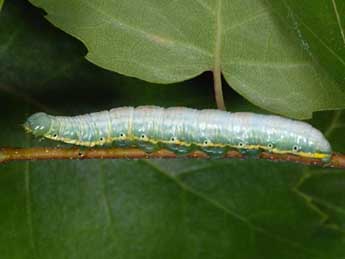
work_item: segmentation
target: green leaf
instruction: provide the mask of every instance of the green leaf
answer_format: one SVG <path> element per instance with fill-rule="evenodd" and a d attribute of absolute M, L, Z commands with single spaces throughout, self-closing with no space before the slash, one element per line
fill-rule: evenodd
<path fill-rule="evenodd" d="M 239 93 L 253 103 L 270 111 L 298 118 L 310 118 L 313 111 L 345 108 L 345 92 L 341 86 L 344 82 L 343 74 L 345 57 L 343 45 L 339 46 L 339 24 L 334 22 L 336 15 L 327 11 L 327 23 L 316 24 L 321 29 L 314 33 L 317 36 L 304 42 L 304 35 L 299 28 L 299 20 L 293 18 L 301 13 L 292 3 L 287 16 L 284 9 L 277 7 L 275 1 L 245 0 L 229 1 L 225 0 L 211 1 L 202 0 L 188 1 L 143 1 L 133 0 L 99 1 L 71 0 L 67 1 L 41 0 L 30 0 L 36 5 L 45 9 L 48 13 L 47 17 L 52 23 L 81 40 L 88 47 L 87 59 L 102 67 L 127 75 L 158 83 L 168 83 L 186 80 L 208 70 L 215 70 L 220 67 L 227 82 Z M 326 30 L 335 35 L 336 41 L 327 42 L 326 47 L 332 50 L 333 56 L 323 49 L 308 46 L 320 45 L 318 34 Z M 331 55 L 324 64 L 317 61 L 314 56 L 316 51 Z M 305 14 L 307 21 L 318 18 L 320 9 L 315 8 Z M 338 72 L 334 77 L 332 60 L 336 57 L 339 61 L 333 64 Z M 343 8 L 338 10 L 340 16 L 345 13 Z M 342 78 L 339 83 L 331 77 Z M 325 1 L 317 0 L 317 7 Z"/>
<path fill-rule="evenodd" d="M 317 208 L 325 213 L 324 224 L 326 224 L 332 228 L 345 233 L 345 197 L 344 193 L 345 181 L 344 169 L 341 173 L 335 173 L 331 170 L 322 170 L 318 173 L 314 174 L 306 174 L 301 180 L 297 188 L 299 192 L 312 202 Z M 329 120 L 328 124 L 324 124 L 324 130 L 326 137 L 330 140 L 335 151 L 345 153 L 345 140 L 344 136 L 345 124 L 345 111 L 334 111 L 336 112 L 323 113 L 319 113 L 316 119 L 320 122 Z M 320 123 L 318 126 L 323 127 Z"/>
<path fill-rule="evenodd" d="M 345 173 L 336 173 L 325 174 L 322 172 L 314 175 L 310 175 L 303 180 L 300 185 L 298 189 L 308 197 L 309 197 L 314 204 L 319 207 L 319 209 L 326 213 L 325 222 L 330 227 L 342 232 L 345 233 L 345 196 L 344 192 L 345 182 Z"/>
<path fill-rule="evenodd" d="M 170 161 L 165 160 L 147 161 L 98 161 L 18 162 L 0 166 L 1 209 L 0 218 L 0 250 L 5 258 L 61 258 L 70 257 L 77 258 L 141 258 L 240 258 L 342 258 L 345 254 L 343 247 L 345 236 L 337 227 L 328 227 L 339 222 L 332 219 L 332 225 L 327 222 L 328 210 L 318 208 L 298 189 L 300 178 L 308 174 L 322 173 L 327 181 L 335 175 L 345 177 L 344 172 L 333 170 L 310 169 L 299 165 L 253 160 L 190 161 L 186 160 Z M 12 108 L 11 118 L 1 117 L 0 123 L 1 127 L 0 140 L 3 145 L 20 146 L 33 146 L 39 143 L 23 132 L 19 125 L 25 118 L 30 106 L 4 93 L 0 98 L 1 108 Z M 322 189 L 327 194 L 333 193 L 334 186 L 325 184 Z M 324 199 L 330 203 L 338 202 L 339 197 L 330 195 Z M 60 105 L 72 106 L 67 100 Z M 194 89 L 199 86 L 191 84 Z"/>
<path fill-rule="evenodd" d="M 0 12 L 2 7 L 2 6 L 4 2 L 4 0 L 0 0 Z"/>
<path fill-rule="evenodd" d="M 115 161 L 98 160 L 94 161 L 70 161 L 20 162 L 0 165 L 0 258 L 58 258 L 105 258 L 168 258 L 192 259 L 197 258 L 231 258 L 332 259 L 345 257 L 342 208 L 344 203 L 342 180 L 345 176 L 344 171 L 309 167 L 293 164 L 254 160 L 217 160 L 211 161 L 179 160 L 173 161 L 161 160 Z M 48 111 L 55 114 L 76 114 L 101 110 L 123 105 L 156 104 L 164 106 L 182 105 L 200 108 L 207 107 L 213 93 L 208 87 L 206 75 L 173 87 L 158 86 L 114 74 L 87 63 L 82 58 L 85 51 L 82 46 L 69 37 L 45 23 L 38 12 L 21 0 L 6 1 L 0 20 L 1 37 L 5 34 L 12 37 L 0 38 L 0 140 L 1 146 L 41 146 L 58 144 L 38 140 L 23 132 L 21 125 L 30 114 L 37 111 Z M 341 125 L 345 120 L 342 113 L 332 112 L 318 113 L 312 123 L 322 130 L 327 131 L 333 145 L 345 146 Z M 231 98 L 234 111 L 259 111 L 228 89 L 225 93 L 227 98 Z"/>
<path fill-rule="evenodd" d="M 343 110 L 338 110 L 338 111 L 319 113 L 318 113 L 316 117 L 318 121 L 323 122 L 328 122 L 327 124 L 323 123 L 324 124 L 323 126 L 319 124 L 315 125 L 319 128 L 322 128 L 324 132 L 326 137 L 329 139 L 332 144 L 333 148 L 333 150 L 338 152 L 345 153 L 345 140 L 344 136 L 345 124 L 345 111 Z"/>
<path fill-rule="evenodd" d="M 285 17 L 286 22 L 292 24 L 297 34 L 299 35 L 301 44 L 305 47 L 311 57 L 322 66 L 324 70 L 341 85 L 344 85 L 345 81 L 344 73 L 345 63 L 345 2 L 337 0 L 308 1 L 287 0 L 285 1 L 271 1 L 276 10 L 280 15 L 280 17 Z"/>
<path fill-rule="evenodd" d="M 65 258 L 73 254 L 73 258 L 112 258 L 116 257 L 137 258 L 143 256 L 149 258 L 227 258 L 231 256 L 235 258 L 342 258 L 345 254 L 343 244 L 345 237 L 340 228 L 341 217 L 334 219 L 329 211 L 310 200 L 309 192 L 300 186 L 301 179 L 311 174 L 322 174 L 328 183 L 334 176 L 345 177 L 344 172 L 339 170 L 327 170 L 291 164 L 255 160 L 177 161 L 158 160 L 154 161 L 71 161 L 11 163 L 0 167 L 0 187 L 2 191 L 0 203 L 3 213 L 0 213 L 0 250 L 6 258 Z M 0 97 L 0 108 L 8 107 L 12 110 L 10 118 L 2 116 L 0 122 L 1 127 L 0 140 L 2 145 L 19 146 L 46 145 L 25 134 L 19 126 L 26 116 L 31 106 L 3 93 Z M 336 196 L 333 185 L 324 184 L 322 188 L 327 203 L 342 203 L 342 197 Z M 61 105 L 72 107 L 72 103 L 66 100 Z M 196 89 L 198 84 L 189 84 L 190 88 Z M 162 86 L 161 94 L 165 95 L 166 91 Z M 80 105 L 79 101 L 75 99 L 74 104 Z M 184 89 L 177 85 L 183 94 Z"/>

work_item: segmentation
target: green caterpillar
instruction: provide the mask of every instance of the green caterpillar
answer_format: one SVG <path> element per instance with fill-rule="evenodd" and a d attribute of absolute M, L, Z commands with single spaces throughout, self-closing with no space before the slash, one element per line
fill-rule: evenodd
<path fill-rule="evenodd" d="M 53 116 L 42 113 L 37 113 L 28 118 L 24 125 L 25 129 L 35 135 L 77 145 L 90 147 L 111 144 L 122 147 L 131 146 L 136 146 L 150 152 L 160 148 L 166 148 L 178 153 L 186 153 L 196 150 L 201 150 L 212 156 L 220 156 L 231 150 L 238 150 L 243 153 L 266 151 L 283 154 L 288 153 L 303 157 L 320 159 L 325 162 L 329 162 L 332 152 L 330 144 L 320 132 L 305 122 L 291 120 L 280 116 L 264 115 L 252 113 L 232 113 L 216 110 L 199 110 L 181 107 L 165 108 L 153 106 L 142 106 L 137 108 L 129 107 L 121 107 L 106 111 L 71 117 Z"/>

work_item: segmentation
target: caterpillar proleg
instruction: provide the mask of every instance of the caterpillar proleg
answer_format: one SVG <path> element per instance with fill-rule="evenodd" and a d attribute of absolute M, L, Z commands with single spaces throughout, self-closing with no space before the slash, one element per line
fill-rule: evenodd
<path fill-rule="evenodd" d="M 333 152 L 329 143 L 319 130 L 304 122 L 272 115 L 262 115 L 253 113 L 241 112 L 233 113 L 211 109 L 199 110 L 182 107 L 165 108 L 154 106 L 142 106 L 138 107 L 121 107 L 110 110 L 71 117 L 61 116 L 54 116 L 43 113 L 36 113 L 29 117 L 24 125 L 25 129 L 34 135 L 77 145 L 90 147 L 111 144 L 124 147 L 129 146 L 135 146 L 150 152 L 162 148 L 166 148 L 177 153 L 186 153 L 196 150 L 201 150 L 212 156 L 220 156 L 231 150 L 237 150 L 243 153 L 258 153 L 262 151 L 285 154 L 286 153 L 309 158 L 316 158 L 328 163 Z"/>

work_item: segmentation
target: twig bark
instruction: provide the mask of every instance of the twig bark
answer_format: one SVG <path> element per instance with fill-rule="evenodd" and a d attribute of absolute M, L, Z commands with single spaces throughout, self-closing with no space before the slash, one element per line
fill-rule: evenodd
<path fill-rule="evenodd" d="M 148 153 L 142 150 L 135 148 L 93 148 L 89 149 L 71 148 L 56 148 L 34 147 L 32 148 L 0 148 L 0 164 L 13 161 L 44 160 L 51 160 L 100 159 L 151 159 L 155 158 L 166 159 L 187 158 L 194 159 L 209 159 L 210 157 L 205 153 L 201 151 L 195 151 L 186 155 L 177 155 L 170 151 L 163 149 L 152 153 Z M 345 155 L 334 153 L 332 157 L 331 162 L 326 164 L 319 160 L 301 157 L 289 154 L 275 154 L 266 152 L 262 152 L 257 158 L 276 161 L 289 161 L 309 165 L 324 167 L 345 168 Z M 236 151 L 229 151 L 223 158 L 230 158 L 245 159 L 246 156 Z"/>

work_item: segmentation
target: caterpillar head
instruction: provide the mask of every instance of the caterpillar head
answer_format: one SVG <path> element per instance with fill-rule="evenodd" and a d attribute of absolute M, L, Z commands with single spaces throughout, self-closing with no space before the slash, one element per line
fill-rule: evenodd
<path fill-rule="evenodd" d="M 41 113 L 36 113 L 30 116 L 24 124 L 25 125 L 23 125 L 26 130 L 36 136 L 42 136 L 46 134 L 49 130 L 51 125 L 51 120 L 50 116 L 45 113 L 39 112 Z"/>

